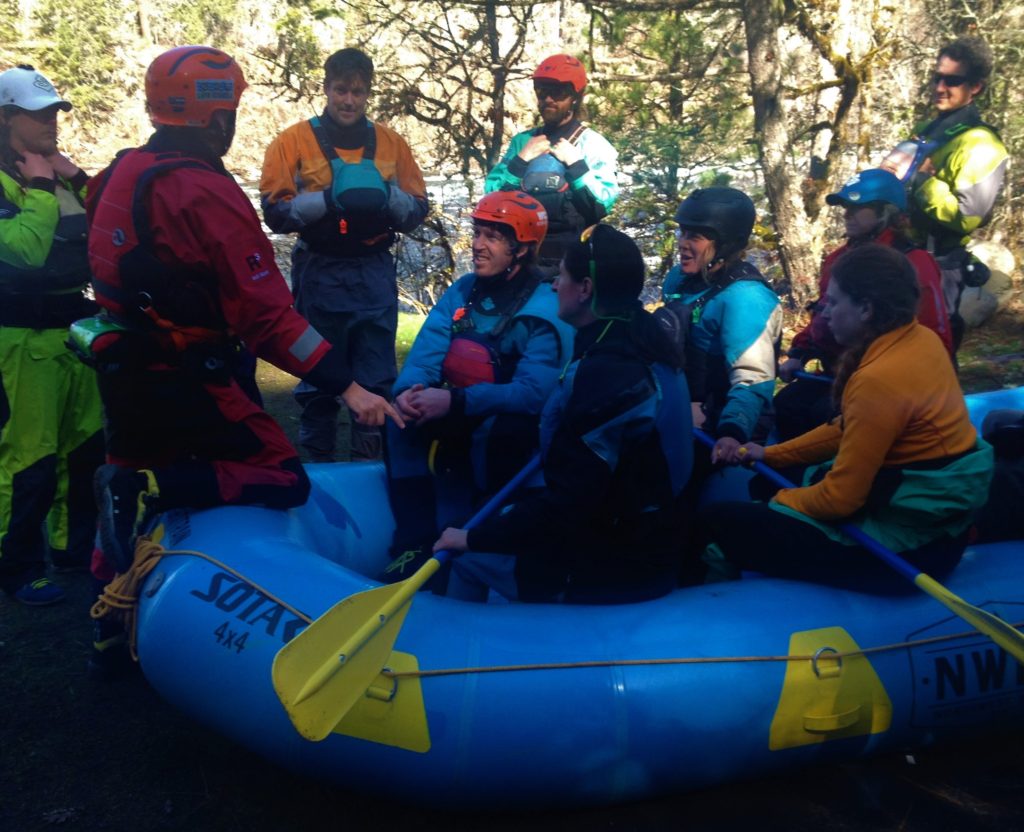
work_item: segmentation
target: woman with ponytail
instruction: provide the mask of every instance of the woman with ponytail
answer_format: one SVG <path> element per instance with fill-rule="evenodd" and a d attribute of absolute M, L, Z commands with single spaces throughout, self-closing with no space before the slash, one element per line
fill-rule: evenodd
<path fill-rule="evenodd" d="M 766 447 L 751 443 L 740 446 L 722 461 L 737 463 L 762 460 L 774 469 L 807 465 L 803 487 L 781 490 L 770 503 L 715 504 L 702 515 L 708 537 L 726 560 L 741 568 L 797 579 L 856 586 L 867 590 L 895 591 L 903 585 L 897 577 L 835 528 L 838 523 L 854 524 L 921 570 L 940 580 L 956 566 L 967 543 L 973 512 L 985 499 L 992 470 L 992 453 L 973 428 L 948 352 L 936 333 L 915 321 L 919 292 L 915 270 L 906 257 L 891 247 L 872 243 L 851 249 L 835 263 L 823 313 L 833 336 L 844 349 L 837 366 L 832 396 L 840 414 L 830 422 L 782 444 Z"/>
<path fill-rule="evenodd" d="M 637 245 L 626 235 L 600 223 L 589 228 L 566 249 L 555 284 L 559 318 L 577 330 L 573 355 L 543 412 L 541 422 L 544 486 L 471 530 L 447 528 L 433 548 L 471 552 L 454 561 L 447 595 L 467 600 L 482 600 L 491 588 L 510 600 L 559 600 L 596 603 L 636 601 L 667 594 L 674 586 L 687 523 L 678 500 L 691 471 L 692 453 L 689 394 L 678 353 L 654 317 L 643 309 L 638 297 L 644 285 L 644 263 Z"/>

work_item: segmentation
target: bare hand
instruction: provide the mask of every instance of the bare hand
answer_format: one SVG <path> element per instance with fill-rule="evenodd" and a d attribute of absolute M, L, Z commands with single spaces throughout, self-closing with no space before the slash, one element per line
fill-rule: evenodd
<path fill-rule="evenodd" d="M 15 162 L 16 166 L 21 174 L 26 180 L 30 180 L 34 178 L 53 179 L 54 173 L 54 167 L 48 159 L 49 158 L 39 154 L 26 151 L 21 154 L 21 159 Z"/>
<path fill-rule="evenodd" d="M 439 538 L 434 544 L 432 550 L 435 553 L 444 550 L 455 552 L 465 552 L 468 548 L 468 530 L 459 528 L 448 527 L 444 530 Z"/>
<path fill-rule="evenodd" d="M 429 387 L 415 392 L 410 396 L 411 406 L 421 414 L 416 421 L 417 425 L 444 417 L 450 411 L 451 403 L 451 392 L 443 388 Z"/>
<path fill-rule="evenodd" d="M 385 423 L 386 418 L 390 418 L 400 428 L 405 428 L 405 422 L 402 417 L 386 399 L 367 390 L 354 381 L 341 395 L 341 399 L 353 413 L 358 423 L 373 426 L 379 426 Z"/>
<path fill-rule="evenodd" d="M 779 378 L 786 383 L 792 382 L 796 373 L 803 370 L 804 366 L 804 362 L 795 358 L 788 358 L 779 365 L 778 372 Z"/>
<path fill-rule="evenodd" d="M 81 169 L 65 155 L 57 150 L 53 154 L 48 154 L 45 158 L 51 165 L 53 172 L 62 178 L 71 180 Z"/>
<path fill-rule="evenodd" d="M 706 415 L 703 409 L 703 403 L 699 402 L 691 402 L 691 413 L 693 425 L 694 428 L 702 428 L 706 421 Z"/>
<path fill-rule="evenodd" d="M 933 176 L 936 172 L 935 167 L 930 157 L 925 159 L 918 167 L 918 171 L 926 175 Z"/>
<path fill-rule="evenodd" d="M 550 148 L 550 153 L 567 167 L 582 159 L 582 155 L 578 147 L 567 140 L 563 138 Z"/>
<path fill-rule="evenodd" d="M 405 420 L 415 422 L 420 419 L 423 414 L 413 403 L 413 394 L 425 389 L 422 384 L 414 384 L 396 397 L 395 402 L 396 408 Z"/>
<path fill-rule="evenodd" d="M 717 440 L 711 452 L 711 460 L 713 464 L 737 464 L 739 460 L 737 453 L 740 447 L 740 442 L 736 439 L 732 437 L 723 437 Z"/>
<path fill-rule="evenodd" d="M 550 152 L 551 148 L 550 142 L 547 136 L 543 135 L 538 135 L 530 138 L 526 144 L 518 153 L 519 157 L 528 162 L 546 153 Z"/>

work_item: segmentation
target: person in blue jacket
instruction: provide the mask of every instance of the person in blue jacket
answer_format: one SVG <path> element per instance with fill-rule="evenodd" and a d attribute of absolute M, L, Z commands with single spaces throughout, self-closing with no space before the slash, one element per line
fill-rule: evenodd
<path fill-rule="evenodd" d="M 686 373 L 692 399 L 693 424 L 711 433 L 717 440 L 711 456 L 712 462 L 745 442 L 763 440 L 769 430 L 783 313 L 777 296 L 757 269 L 743 257 L 755 220 L 754 204 L 746 194 L 730 187 L 710 187 L 693 191 L 677 209 L 679 263 L 667 274 L 662 291 L 666 304 L 682 304 L 689 329 L 686 338 Z"/>
<path fill-rule="evenodd" d="M 387 455 L 390 496 L 397 526 L 387 578 L 397 580 L 409 575 L 441 527 L 469 516 L 477 499 L 499 489 L 527 460 L 537 448 L 539 414 L 571 352 L 571 330 L 558 320 L 556 300 L 536 266 L 537 252 L 547 230 L 547 213 L 537 199 L 522 192 L 501 191 L 484 196 L 473 210 L 472 272 L 462 276 L 442 295 L 420 330 L 395 385 L 395 406 L 413 429 L 387 432 Z"/>
<path fill-rule="evenodd" d="M 680 351 L 638 299 L 644 284 L 644 262 L 638 247 L 628 236 L 606 225 L 596 225 L 567 248 L 555 286 L 559 317 L 576 328 L 574 355 L 544 410 L 541 426 L 544 486 L 472 529 L 447 528 L 433 547 L 468 553 L 454 560 L 447 595 L 465 600 L 483 600 L 491 588 L 510 600 L 562 600 L 575 603 L 609 603 L 639 601 L 664 595 L 673 589 L 688 523 L 680 500 L 692 468 L 689 397 Z"/>

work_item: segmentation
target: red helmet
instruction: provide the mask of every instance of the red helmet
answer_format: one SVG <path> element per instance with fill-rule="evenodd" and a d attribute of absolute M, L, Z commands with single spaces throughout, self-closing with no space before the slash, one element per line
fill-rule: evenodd
<path fill-rule="evenodd" d="M 567 54 L 556 54 L 543 60 L 533 74 L 533 81 L 544 81 L 558 83 L 567 83 L 572 86 L 577 95 L 583 92 L 587 84 L 587 76 L 583 64 L 577 59 Z"/>
<path fill-rule="evenodd" d="M 497 223 L 510 227 L 519 243 L 541 243 L 545 236 L 548 228 L 548 217 L 546 211 L 538 200 L 521 191 L 497 191 L 486 195 L 478 202 L 471 215 L 474 220 Z"/>
<path fill-rule="evenodd" d="M 181 46 L 162 53 L 150 64 L 145 77 L 146 101 L 152 122 L 173 126 L 208 127 L 213 112 L 220 110 L 236 111 L 242 93 L 247 86 L 241 69 L 233 59 L 221 50 L 205 46 Z"/>

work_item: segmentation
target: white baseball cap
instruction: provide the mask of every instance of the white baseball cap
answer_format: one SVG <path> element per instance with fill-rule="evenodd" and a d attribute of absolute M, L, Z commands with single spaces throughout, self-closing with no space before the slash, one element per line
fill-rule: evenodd
<path fill-rule="evenodd" d="M 70 111 L 73 105 L 60 97 L 50 81 L 43 75 L 29 65 L 20 65 L 0 73 L 0 106 L 12 105 L 28 111 L 38 111 L 57 104 L 64 111 Z"/>

